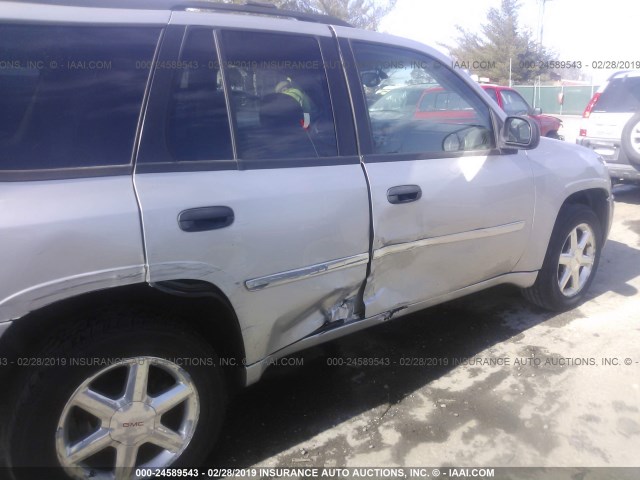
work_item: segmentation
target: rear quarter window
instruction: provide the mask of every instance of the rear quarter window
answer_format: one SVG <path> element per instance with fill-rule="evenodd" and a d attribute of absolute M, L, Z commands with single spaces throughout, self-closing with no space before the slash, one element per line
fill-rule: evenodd
<path fill-rule="evenodd" d="M 153 56 L 160 32 L 160 28 L 126 27 L 95 27 L 24 25 L 0 25 L 0 141 L 0 171 L 25 171 L 125 165 L 130 164 L 138 117 Z"/>
<path fill-rule="evenodd" d="M 625 78 L 612 79 L 602 93 L 594 108 L 594 112 L 605 112 L 618 113 L 631 112 L 640 110 L 640 77 L 629 77 Z"/>

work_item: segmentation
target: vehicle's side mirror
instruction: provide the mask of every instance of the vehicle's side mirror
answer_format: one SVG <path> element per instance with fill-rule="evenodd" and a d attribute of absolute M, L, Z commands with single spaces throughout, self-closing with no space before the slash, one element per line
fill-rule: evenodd
<path fill-rule="evenodd" d="M 532 111 L 534 115 L 538 115 L 542 114 L 542 109 L 540 107 L 536 107 L 532 109 Z"/>
<path fill-rule="evenodd" d="M 506 118 L 501 134 L 501 141 L 502 147 L 508 148 L 525 149 L 532 149 L 538 146 L 540 139 L 540 131 L 536 122 L 526 117 L 515 116 L 511 116 Z"/>

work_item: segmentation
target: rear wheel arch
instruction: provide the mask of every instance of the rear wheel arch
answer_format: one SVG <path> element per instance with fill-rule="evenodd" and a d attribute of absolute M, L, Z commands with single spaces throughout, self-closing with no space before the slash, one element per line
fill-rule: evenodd
<path fill-rule="evenodd" d="M 12 390 L 10 410 L 13 414 L 4 425 L 1 441 L 7 453 L 5 460 L 9 467 L 63 466 L 74 470 L 73 478 L 81 471 L 84 478 L 97 468 L 109 470 L 105 478 L 113 478 L 115 466 L 133 468 L 148 462 L 162 466 L 187 466 L 201 463 L 212 447 L 221 429 L 226 408 L 228 388 L 215 351 L 199 332 L 179 321 L 172 311 L 119 304 L 113 308 L 95 311 L 93 316 L 79 315 L 74 323 L 50 336 L 41 352 L 41 358 L 53 360 L 46 364 L 28 365 Z M 33 479 L 29 471 L 14 470 L 16 480 Z"/>
<path fill-rule="evenodd" d="M 35 355 L 45 346 L 51 333 L 69 328 L 83 313 L 89 315 L 93 311 L 114 310 L 129 306 L 139 309 L 174 311 L 182 321 L 187 321 L 189 328 L 199 333 L 213 348 L 220 358 L 233 359 L 230 363 L 238 367 L 224 369 L 227 382 L 231 391 L 241 388 L 245 383 L 243 363 L 245 356 L 244 343 L 239 323 L 230 302 L 223 292 L 214 285 L 207 282 L 187 280 L 176 280 L 157 284 L 136 284 L 87 293 L 63 300 L 34 311 L 15 321 L 0 339 L 0 351 L 10 359 Z M 14 369 L 3 369 L 3 380 L 12 381 Z"/>

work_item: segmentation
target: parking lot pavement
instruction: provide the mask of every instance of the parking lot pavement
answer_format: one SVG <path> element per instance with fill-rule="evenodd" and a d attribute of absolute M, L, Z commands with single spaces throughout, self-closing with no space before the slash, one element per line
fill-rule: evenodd
<path fill-rule="evenodd" d="M 272 367 L 264 380 L 235 399 L 219 445 L 209 463 L 227 467 L 376 466 L 640 466 L 640 203 L 640 188 L 617 187 L 614 225 L 587 303 L 564 314 L 551 314 L 527 305 L 514 288 L 501 287 L 419 312 L 413 316 L 361 332 L 301 354 L 304 366 Z M 389 365 L 356 366 L 364 362 Z"/>

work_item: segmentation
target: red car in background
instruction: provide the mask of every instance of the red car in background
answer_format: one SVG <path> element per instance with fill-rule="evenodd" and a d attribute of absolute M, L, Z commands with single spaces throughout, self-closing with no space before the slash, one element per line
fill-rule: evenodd
<path fill-rule="evenodd" d="M 422 85 L 411 85 L 402 87 L 396 87 L 385 93 L 374 102 L 370 108 L 370 114 L 375 118 L 381 120 L 391 120 L 406 116 L 418 120 L 434 120 L 447 123 L 470 122 L 475 116 L 473 108 L 459 95 L 438 85 L 426 88 Z M 533 119 L 539 126 L 542 136 L 563 140 L 561 133 L 562 121 L 555 117 L 543 114 L 539 108 L 532 108 L 520 94 L 513 88 L 489 84 L 480 85 L 499 106 L 509 115 L 526 115 Z"/>
<path fill-rule="evenodd" d="M 542 114 L 541 108 L 532 108 L 520 94 L 515 89 L 508 87 L 489 84 L 480 85 L 499 106 L 509 115 L 527 115 L 534 120 L 539 125 L 542 136 L 563 140 L 565 138 L 560 134 L 562 126 L 562 120 L 552 116 Z"/>

